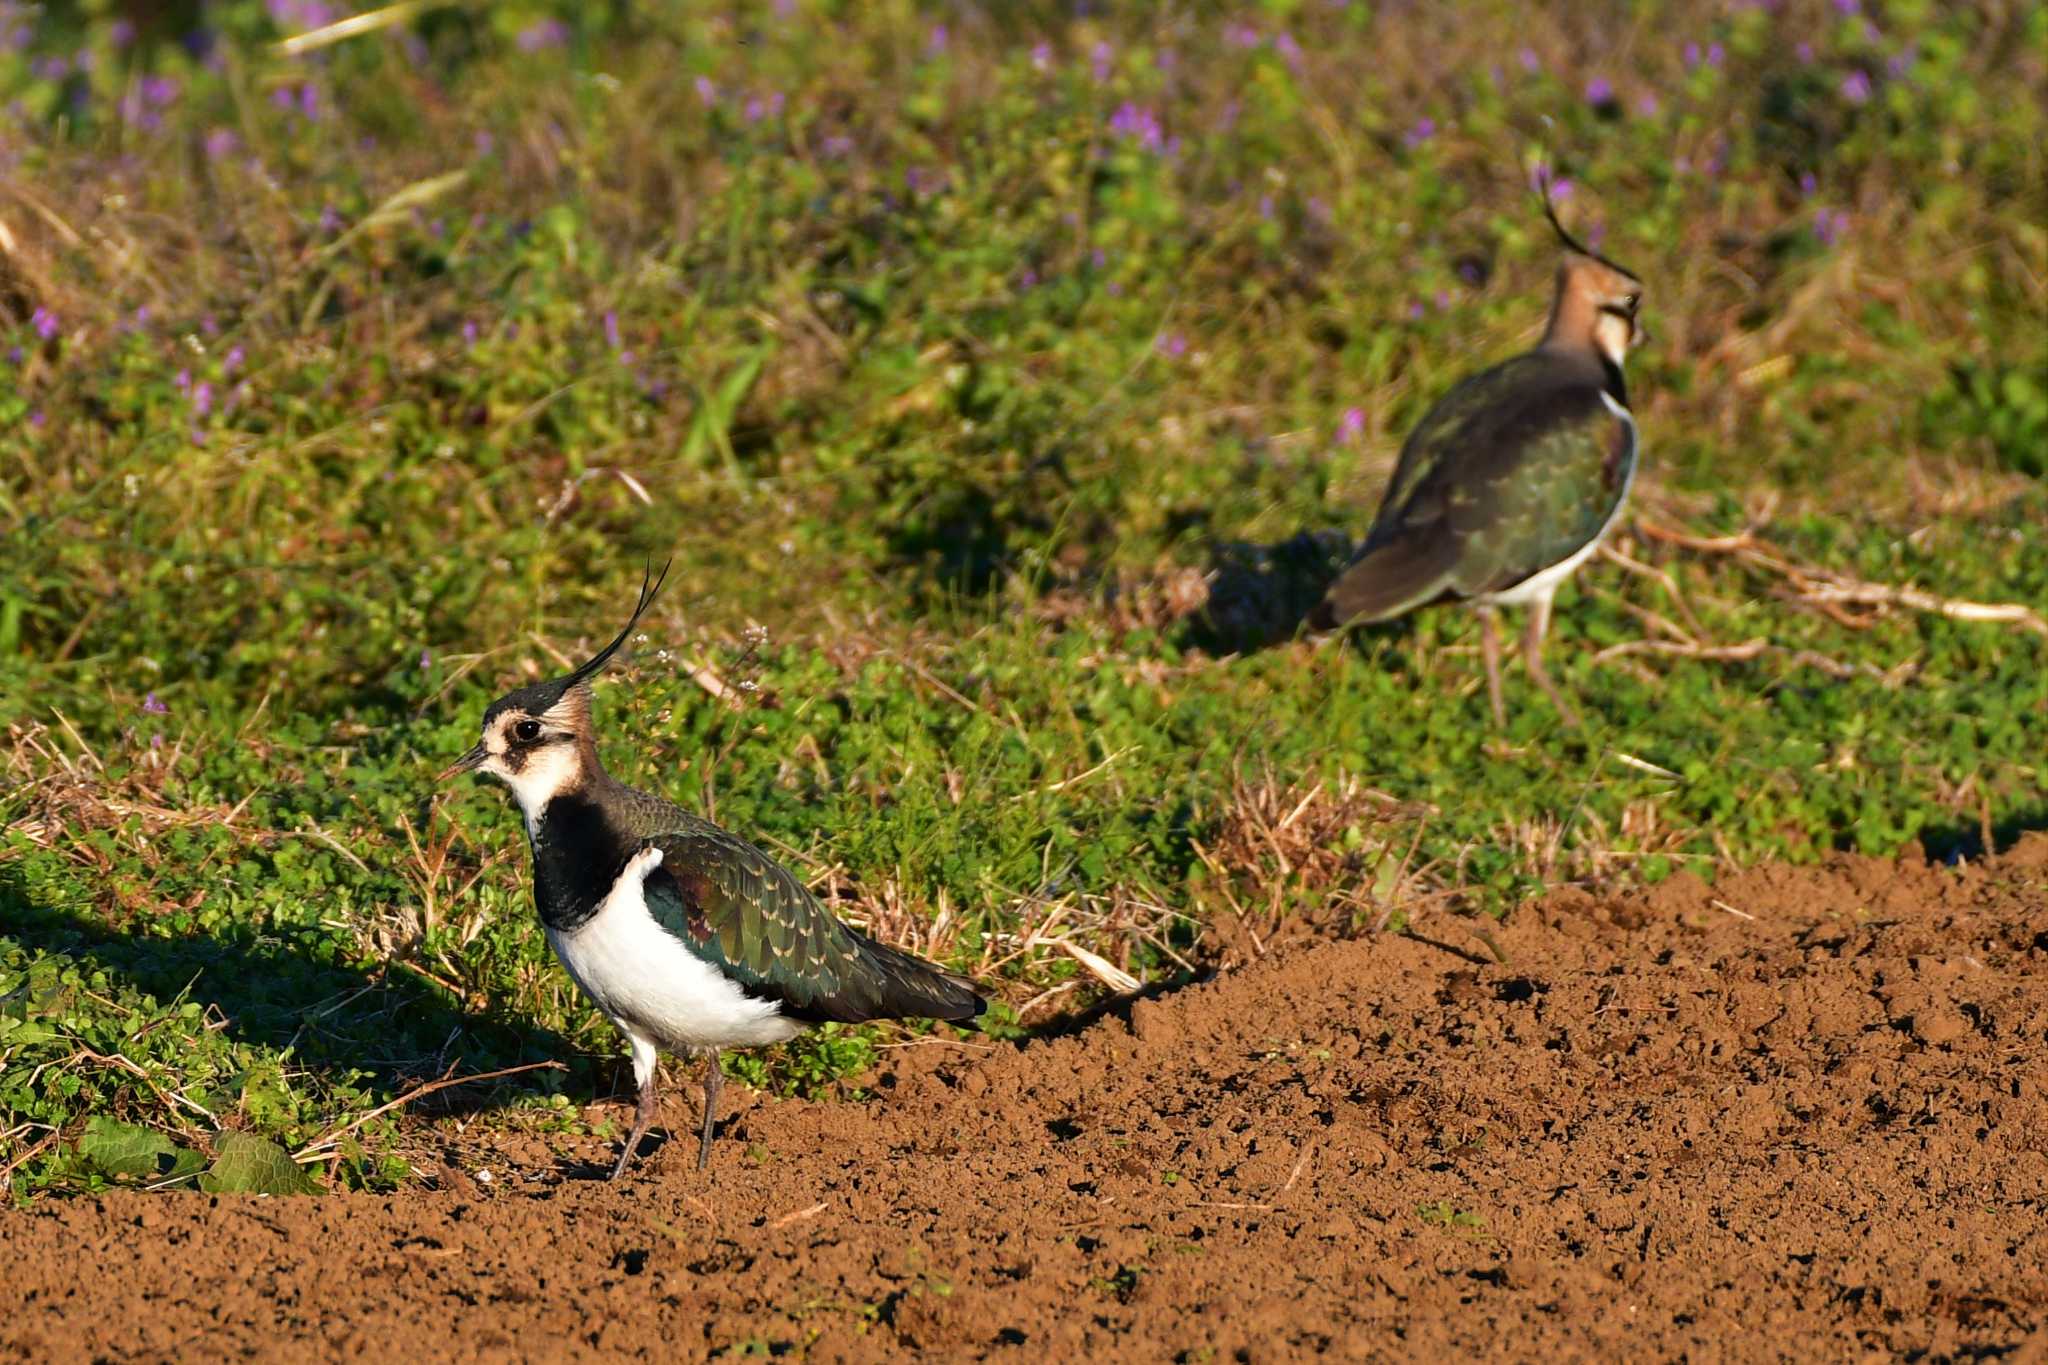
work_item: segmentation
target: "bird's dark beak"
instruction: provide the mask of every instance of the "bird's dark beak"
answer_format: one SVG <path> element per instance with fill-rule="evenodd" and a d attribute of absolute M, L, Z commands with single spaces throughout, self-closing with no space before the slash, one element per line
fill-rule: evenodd
<path fill-rule="evenodd" d="M 437 782 L 445 782 L 459 775 L 476 770 L 486 758 L 486 751 L 483 744 L 479 742 L 435 777 Z"/>

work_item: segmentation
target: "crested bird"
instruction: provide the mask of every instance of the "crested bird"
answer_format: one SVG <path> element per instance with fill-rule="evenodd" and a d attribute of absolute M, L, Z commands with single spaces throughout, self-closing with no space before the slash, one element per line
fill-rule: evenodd
<path fill-rule="evenodd" d="M 1545 192 L 1543 210 L 1563 246 L 1547 328 L 1537 347 L 1459 382 L 1429 410 L 1409 435 L 1370 531 L 1353 561 L 1334 581 L 1310 620 L 1318 628 L 1383 621 L 1445 598 L 1470 602 L 1479 615 L 1490 702 L 1497 727 L 1505 727 L 1497 607 L 1526 604 L 1529 614 L 1523 644 L 1526 668 L 1571 726 L 1579 718 L 1543 668 L 1541 653 L 1557 588 L 1595 551 L 1620 517 L 1637 467 L 1637 429 L 1628 402 L 1622 367 L 1626 352 L 1644 336 L 1637 317 L 1644 287 L 1636 275 L 1577 241 L 1561 224 Z"/>
<path fill-rule="evenodd" d="M 533 861 L 535 901 L 548 940 L 568 973 L 627 1039 L 638 1093 L 635 1123 L 610 1177 L 619 1179 L 656 1116 L 658 1051 L 708 1055 L 697 1167 L 709 1163 L 720 1082 L 719 1049 L 764 1046 L 789 1040 L 811 1024 L 917 1016 L 959 1022 L 981 1015 L 987 1003 L 968 980 L 882 943 L 835 918 L 793 875 L 750 842 L 656 795 L 637 790 L 613 778 L 599 761 L 590 681 L 622 646 L 666 579 L 662 577 L 644 582 L 633 616 L 610 644 L 566 676 L 510 691 L 486 708 L 480 741 L 440 774 L 441 782 L 474 771 L 503 781 L 523 813 Z"/>

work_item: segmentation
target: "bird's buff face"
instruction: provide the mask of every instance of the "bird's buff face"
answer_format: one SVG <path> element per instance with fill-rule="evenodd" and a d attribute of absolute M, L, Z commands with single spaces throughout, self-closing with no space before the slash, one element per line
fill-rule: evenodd
<path fill-rule="evenodd" d="M 443 781 L 470 771 L 500 779 L 510 788 L 530 824 L 554 796 L 583 783 L 582 749 L 589 716 L 588 689 L 578 685 L 555 699 L 526 695 L 534 689 L 522 689 L 498 700 L 485 714 L 480 742 L 439 775 Z"/>
<path fill-rule="evenodd" d="M 1642 283 L 1633 276 L 1602 260 L 1581 258 L 1571 263 L 1568 287 L 1580 296 L 1591 322 L 1592 343 L 1618 368 L 1630 350 L 1641 343 L 1645 335 L 1638 318 L 1642 297 Z"/>

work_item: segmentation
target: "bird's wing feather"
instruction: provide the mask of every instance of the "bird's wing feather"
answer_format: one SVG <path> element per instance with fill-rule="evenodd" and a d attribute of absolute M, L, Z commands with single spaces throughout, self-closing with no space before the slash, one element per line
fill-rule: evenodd
<path fill-rule="evenodd" d="M 1609 403 L 1600 371 L 1539 352 L 1510 360 L 1460 384 L 1433 407 L 1409 438 L 1359 560 L 1334 583 L 1323 612 L 1331 620 L 1384 619 L 1448 593 L 1464 596 L 1501 591 L 1567 558 L 1598 535 L 1624 496 L 1635 455 L 1634 424 Z"/>
<path fill-rule="evenodd" d="M 647 880 L 646 902 L 656 920 L 700 956 L 755 993 L 779 1001 L 787 1014 L 804 1020 L 854 1022 L 907 1015 L 958 1020 L 978 1016 L 986 1004 L 968 982 L 919 959 L 879 943 L 833 917 L 796 878 L 749 842 L 695 819 L 687 830 L 657 833 L 648 840 L 662 850 L 663 862 Z"/>

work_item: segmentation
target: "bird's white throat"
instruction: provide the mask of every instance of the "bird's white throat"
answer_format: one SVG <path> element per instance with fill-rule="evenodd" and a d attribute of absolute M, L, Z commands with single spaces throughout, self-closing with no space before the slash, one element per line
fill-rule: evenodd
<path fill-rule="evenodd" d="M 503 755 L 493 754 L 486 759 L 483 770 L 508 786 L 522 811 L 530 838 L 534 835 L 541 814 L 557 795 L 580 784 L 584 777 L 581 760 L 575 745 L 567 743 L 544 745 L 529 752 L 516 770 L 507 765 Z"/>

